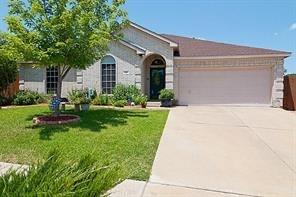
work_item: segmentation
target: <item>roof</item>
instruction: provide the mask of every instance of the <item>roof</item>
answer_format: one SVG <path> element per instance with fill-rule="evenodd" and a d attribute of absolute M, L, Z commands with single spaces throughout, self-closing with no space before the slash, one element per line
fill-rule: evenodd
<path fill-rule="evenodd" d="M 291 53 L 283 51 L 272 50 L 270 49 L 257 48 L 245 46 L 241 46 L 216 42 L 197 39 L 179 36 L 164 34 L 161 35 L 172 41 L 178 43 L 179 47 L 179 55 L 182 59 L 182 57 L 196 57 L 194 58 L 203 57 L 214 57 L 221 56 L 219 57 L 230 56 L 265 56 L 263 55 L 270 56 L 277 56 L 288 57 Z"/>

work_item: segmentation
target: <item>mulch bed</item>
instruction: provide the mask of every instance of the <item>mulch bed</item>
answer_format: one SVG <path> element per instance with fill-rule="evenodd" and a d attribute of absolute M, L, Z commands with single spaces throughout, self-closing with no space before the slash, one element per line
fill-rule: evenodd
<path fill-rule="evenodd" d="M 55 125 L 66 124 L 80 121 L 80 117 L 76 115 L 72 115 L 62 114 L 64 115 L 54 116 L 40 116 L 33 119 L 33 123 L 37 125 Z"/>

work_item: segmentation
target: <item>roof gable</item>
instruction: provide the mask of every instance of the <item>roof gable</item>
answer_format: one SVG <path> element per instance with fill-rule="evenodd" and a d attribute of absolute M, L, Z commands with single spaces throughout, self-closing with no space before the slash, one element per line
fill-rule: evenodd
<path fill-rule="evenodd" d="M 236 56 L 277 56 L 288 57 L 291 53 L 287 52 L 268 49 L 259 48 L 244 46 L 242 46 L 231 44 L 222 43 L 191 38 L 179 36 L 163 34 L 161 35 L 179 44 L 179 53 L 180 57 L 196 58 L 205 57 L 213 57 Z"/>
<path fill-rule="evenodd" d="M 176 48 L 174 47 L 178 47 L 178 44 L 172 40 L 169 39 L 164 36 L 161 35 L 145 28 L 135 23 L 131 22 L 130 21 L 130 26 L 134 27 L 135 28 L 152 36 L 163 41 L 168 43 L 170 46 L 171 47 Z"/>

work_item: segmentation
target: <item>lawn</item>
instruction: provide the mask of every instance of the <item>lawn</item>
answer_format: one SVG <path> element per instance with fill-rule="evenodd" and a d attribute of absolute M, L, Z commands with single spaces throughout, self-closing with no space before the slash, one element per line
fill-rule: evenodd
<path fill-rule="evenodd" d="M 88 112 L 80 112 L 81 122 L 62 126 L 51 126 L 33 127 L 32 118 L 37 115 L 49 113 L 47 106 L 40 106 L 36 107 L 31 107 L 8 109 L 4 109 L 0 110 L 0 161 L 27 164 L 34 163 L 44 160 L 49 152 L 54 149 L 60 151 L 63 159 L 71 161 L 82 157 L 89 154 L 97 160 L 104 163 L 108 163 L 117 164 L 122 172 L 122 179 L 129 178 L 141 180 L 148 180 L 152 165 L 162 132 L 169 112 L 165 110 L 139 110 L 92 109 Z M 74 113 L 70 111 L 66 113 Z"/>

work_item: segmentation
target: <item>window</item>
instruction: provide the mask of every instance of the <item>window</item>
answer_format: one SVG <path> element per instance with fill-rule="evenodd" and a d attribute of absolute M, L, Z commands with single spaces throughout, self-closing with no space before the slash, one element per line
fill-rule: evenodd
<path fill-rule="evenodd" d="M 164 61 L 160 59 L 155 59 L 152 63 L 151 65 L 153 66 L 157 66 L 162 65 L 160 66 L 165 65 Z"/>
<path fill-rule="evenodd" d="M 52 67 L 48 67 L 46 70 L 46 83 L 47 93 L 50 94 L 56 94 L 57 92 L 58 73 L 58 72 L 57 68 Z"/>
<path fill-rule="evenodd" d="M 101 72 L 102 78 L 102 92 L 106 94 L 111 94 L 114 87 L 115 87 L 116 83 L 116 66 L 114 58 L 110 56 L 107 56 L 102 59 L 101 64 L 102 68 Z"/>

